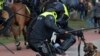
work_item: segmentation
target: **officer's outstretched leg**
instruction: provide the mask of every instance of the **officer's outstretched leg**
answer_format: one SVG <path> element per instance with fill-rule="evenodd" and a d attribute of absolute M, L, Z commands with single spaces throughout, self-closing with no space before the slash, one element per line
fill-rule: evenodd
<path fill-rule="evenodd" d="M 69 34 L 60 34 L 62 35 L 58 35 L 56 40 L 56 44 L 57 43 L 61 45 L 56 48 L 58 54 L 65 55 L 65 51 L 76 42 L 76 40 L 74 36 L 75 35 Z M 62 39 L 63 41 L 64 42 L 61 41 Z"/>
<path fill-rule="evenodd" d="M 69 37 L 68 35 L 64 41 L 64 43 L 63 41 L 61 46 L 64 51 L 65 51 L 76 42 L 75 36 L 74 35 L 70 35 L 69 33 Z"/>

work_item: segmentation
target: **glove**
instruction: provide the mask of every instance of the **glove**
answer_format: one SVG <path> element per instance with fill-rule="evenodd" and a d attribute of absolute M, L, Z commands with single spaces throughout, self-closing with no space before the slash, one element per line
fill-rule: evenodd
<path fill-rule="evenodd" d="M 56 41 L 56 37 L 58 36 L 54 35 L 57 33 L 53 32 L 51 39 L 51 42 L 55 43 Z"/>
<path fill-rule="evenodd" d="M 77 31 L 76 34 L 78 37 L 83 37 L 84 36 L 82 31 Z"/>

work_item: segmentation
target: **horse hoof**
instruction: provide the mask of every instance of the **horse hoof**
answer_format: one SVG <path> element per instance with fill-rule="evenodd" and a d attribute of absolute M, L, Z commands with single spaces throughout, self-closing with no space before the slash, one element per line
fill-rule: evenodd
<path fill-rule="evenodd" d="M 21 50 L 20 42 L 16 43 L 16 46 L 17 50 Z"/>
<path fill-rule="evenodd" d="M 26 49 L 29 49 L 30 48 L 28 44 L 26 47 Z"/>
<path fill-rule="evenodd" d="M 21 47 L 17 47 L 17 50 L 21 50 Z"/>
<path fill-rule="evenodd" d="M 28 42 L 23 43 L 25 44 L 27 50 L 28 49 L 30 48 Z"/>

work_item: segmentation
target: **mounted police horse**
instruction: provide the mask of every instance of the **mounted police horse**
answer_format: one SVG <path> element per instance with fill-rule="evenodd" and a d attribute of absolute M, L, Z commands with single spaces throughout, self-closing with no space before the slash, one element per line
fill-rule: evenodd
<path fill-rule="evenodd" d="M 25 27 L 28 22 L 29 22 L 29 18 L 26 17 L 29 17 L 30 12 L 29 14 L 28 9 L 24 4 L 20 3 L 16 3 L 16 1 L 15 3 L 10 5 L 9 7 L 5 6 L 2 6 L 6 4 L 4 4 L 4 0 L 2 0 L 0 4 L 0 8 L 2 9 L 2 15 L 0 15 L 1 16 L 0 19 L 1 19 L 3 20 L 1 21 L 5 21 L 1 23 L 0 26 L 0 33 L 2 33 L 8 30 L 9 28 L 11 30 L 14 36 L 17 50 L 20 50 L 21 49 L 19 39 L 21 33 L 23 33 L 24 37 L 27 37 L 26 36 Z M 25 39 L 25 45 L 27 45 L 26 40 L 26 38 Z M 1 18 L 1 17 L 2 17 L 3 18 Z M 16 27 L 15 28 L 15 26 L 16 26 Z M 18 28 L 17 29 L 17 27 L 18 27 Z M 15 0 L 14 0 L 14 1 L 15 1 Z"/>
<path fill-rule="evenodd" d="M 26 47 L 28 47 L 28 44 L 26 38 L 26 34 L 27 36 L 26 32 L 26 28 L 28 23 L 30 19 L 29 16 L 30 18 L 30 13 L 28 7 L 20 2 L 19 0 L 14 0 L 14 3 L 10 5 L 10 6 L 14 13 L 14 18 L 11 26 L 11 30 L 13 33 L 15 40 L 15 42 L 17 50 L 21 50 L 20 42 L 19 38 L 20 38 L 21 33 L 23 33 Z"/>

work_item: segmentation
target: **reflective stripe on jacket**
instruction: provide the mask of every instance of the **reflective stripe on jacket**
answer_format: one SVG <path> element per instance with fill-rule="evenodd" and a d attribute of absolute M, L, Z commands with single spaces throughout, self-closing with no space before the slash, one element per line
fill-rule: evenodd
<path fill-rule="evenodd" d="M 69 14 L 68 9 L 63 3 L 65 13 L 63 13 L 69 17 Z"/>
<path fill-rule="evenodd" d="M 52 11 L 53 12 L 45 12 L 41 14 L 41 16 L 45 16 L 46 18 L 47 15 L 51 15 L 54 16 L 55 22 L 55 24 L 57 20 L 57 16 L 56 12 Z"/>

